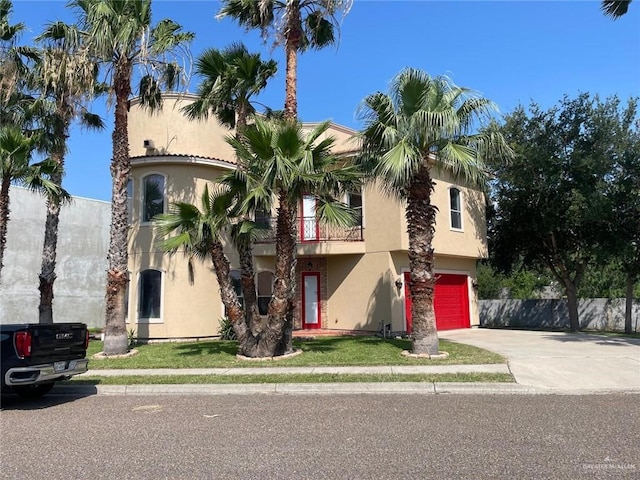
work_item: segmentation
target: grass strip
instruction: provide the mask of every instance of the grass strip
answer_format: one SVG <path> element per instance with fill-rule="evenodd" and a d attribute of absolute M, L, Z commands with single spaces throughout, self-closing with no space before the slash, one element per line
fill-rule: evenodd
<path fill-rule="evenodd" d="M 514 379 L 510 374 L 492 373 L 456 373 L 454 374 L 405 374 L 401 375 L 387 374 L 296 374 L 244 375 L 178 375 L 156 376 L 126 376 L 106 377 L 92 376 L 73 379 L 60 383 L 70 385 L 130 385 L 153 384 L 230 384 L 299 383 L 349 383 L 362 382 L 369 383 L 392 382 L 502 382 L 514 383 Z"/>
<path fill-rule="evenodd" d="M 493 352 L 464 344 L 444 341 L 440 341 L 440 350 L 449 353 L 449 357 L 441 360 L 417 359 L 409 359 L 401 356 L 402 350 L 411 350 L 411 341 L 404 339 L 384 339 L 373 336 L 364 337 L 321 337 L 311 340 L 294 339 L 294 347 L 303 350 L 303 354 L 293 358 L 280 360 L 276 362 L 249 362 L 236 359 L 237 343 L 233 341 L 222 341 L 218 340 L 183 343 L 166 343 L 139 345 L 135 347 L 139 353 L 129 358 L 94 360 L 91 355 L 102 351 L 102 342 L 91 341 L 87 355 L 90 360 L 90 369 L 187 368 L 279 367 L 298 366 L 360 366 L 486 364 L 506 363 L 505 358 Z"/>

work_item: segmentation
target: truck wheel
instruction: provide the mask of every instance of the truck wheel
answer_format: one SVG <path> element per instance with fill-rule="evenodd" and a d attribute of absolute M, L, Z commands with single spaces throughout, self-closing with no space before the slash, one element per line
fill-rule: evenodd
<path fill-rule="evenodd" d="M 54 386 L 54 382 L 46 383 L 34 385 L 30 385 L 14 386 L 13 389 L 14 393 L 24 400 L 30 400 L 37 399 L 43 396 L 49 392 Z"/>

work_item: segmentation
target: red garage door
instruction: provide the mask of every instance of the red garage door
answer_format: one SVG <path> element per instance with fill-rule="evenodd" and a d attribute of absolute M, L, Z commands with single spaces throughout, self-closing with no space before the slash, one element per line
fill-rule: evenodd
<path fill-rule="evenodd" d="M 470 327 L 469 307 L 467 275 L 443 274 L 438 274 L 435 291 L 435 298 L 434 303 L 436 319 L 436 325 L 438 330 L 446 330 Z M 406 271 L 404 275 L 405 283 L 405 311 L 407 323 L 407 332 L 411 333 L 412 329 L 411 314 L 411 298 L 409 292 L 410 273 Z"/>

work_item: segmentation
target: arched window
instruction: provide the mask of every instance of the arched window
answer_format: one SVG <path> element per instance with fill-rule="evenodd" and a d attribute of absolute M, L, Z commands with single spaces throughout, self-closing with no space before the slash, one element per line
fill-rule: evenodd
<path fill-rule="evenodd" d="M 258 292 L 257 297 L 258 307 L 260 315 L 266 315 L 268 310 L 268 305 L 272 296 L 274 279 L 274 273 L 267 271 L 258 272 L 257 281 L 257 290 Z"/>
<path fill-rule="evenodd" d="M 139 298 L 138 319 L 161 319 L 161 303 L 162 281 L 162 272 L 157 270 L 150 269 L 140 272 L 139 289 Z"/>
<path fill-rule="evenodd" d="M 449 189 L 450 211 L 450 224 L 452 229 L 457 230 L 462 230 L 462 210 L 461 193 L 459 189 L 453 187 Z"/>
<path fill-rule="evenodd" d="M 143 178 L 143 211 L 142 222 L 150 222 L 154 216 L 164 212 L 165 196 L 165 176 L 158 174 L 151 174 Z"/>

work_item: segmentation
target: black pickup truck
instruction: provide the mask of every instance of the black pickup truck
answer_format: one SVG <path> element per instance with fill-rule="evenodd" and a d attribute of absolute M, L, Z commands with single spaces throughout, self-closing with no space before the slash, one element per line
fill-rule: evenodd
<path fill-rule="evenodd" d="M 23 398 L 37 398 L 49 392 L 57 380 L 62 380 L 87 371 L 88 361 L 85 357 L 89 339 L 89 335 L 86 325 L 81 323 L 55 323 L 53 324 L 16 324 L 0 325 L 0 347 L 1 387 L 2 393 L 14 393 Z"/>

